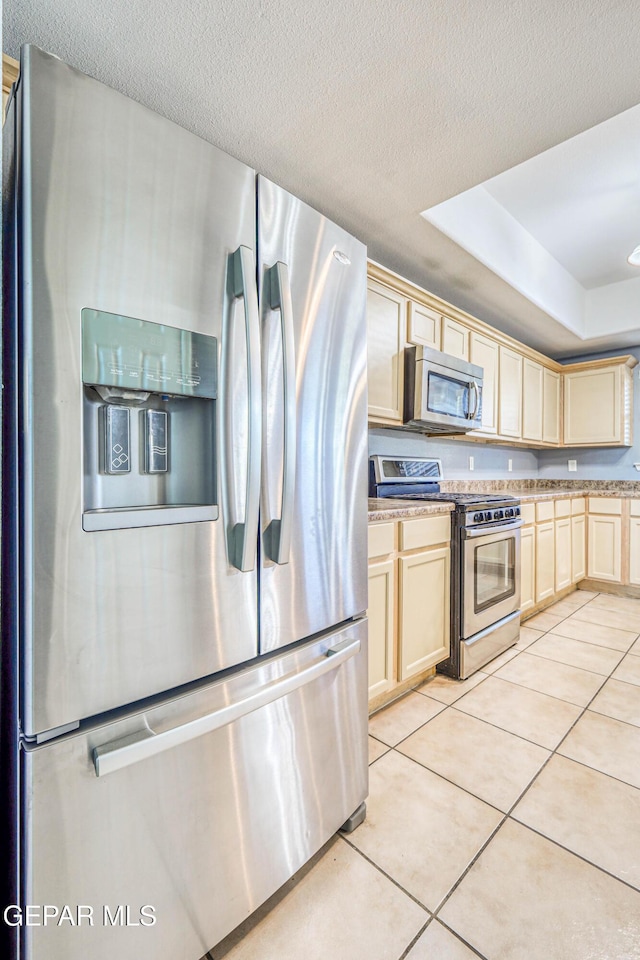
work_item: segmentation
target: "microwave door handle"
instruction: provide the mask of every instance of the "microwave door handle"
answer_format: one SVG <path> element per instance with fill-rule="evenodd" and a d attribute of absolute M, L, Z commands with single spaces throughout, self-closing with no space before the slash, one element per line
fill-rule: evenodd
<path fill-rule="evenodd" d="M 236 523 L 230 533 L 229 551 L 231 563 L 241 571 L 252 571 L 255 565 L 258 535 L 261 462 L 261 383 L 260 328 L 254 260 L 252 249 L 241 245 L 232 255 L 229 275 L 232 299 L 243 299 L 246 343 L 248 408 L 248 427 L 246 489 L 243 521 Z"/>
<path fill-rule="evenodd" d="M 265 550 L 270 559 L 281 565 L 289 563 L 293 514 L 296 464 L 296 378 L 295 345 L 292 302 L 288 266 L 282 262 L 277 262 L 269 269 L 269 305 L 272 310 L 280 312 L 283 359 L 283 396 L 284 418 L 283 468 L 280 519 L 272 519 L 264 533 Z"/>
<path fill-rule="evenodd" d="M 479 390 L 477 382 L 473 379 L 470 383 L 470 388 L 474 394 L 474 401 L 475 399 L 473 410 L 468 413 L 468 419 L 474 420 L 476 416 L 478 411 L 479 401 Z"/>

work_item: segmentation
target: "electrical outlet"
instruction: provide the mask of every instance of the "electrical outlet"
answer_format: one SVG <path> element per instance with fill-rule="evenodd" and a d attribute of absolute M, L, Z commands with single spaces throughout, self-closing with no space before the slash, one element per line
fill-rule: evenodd
<path fill-rule="evenodd" d="M 474 471 L 474 456 L 469 456 L 469 471 Z"/>
<path fill-rule="evenodd" d="M 577 470 L 577 460 L 573 459 L 569 459 L 567 462 L 568 471 L 571 472 L 576 472 Z"/>
<path fill-rule="evenodd" d="M 510 457 L 508 460 L 508 472 L 512 472 L 513 468 L 513 461 Z"/>

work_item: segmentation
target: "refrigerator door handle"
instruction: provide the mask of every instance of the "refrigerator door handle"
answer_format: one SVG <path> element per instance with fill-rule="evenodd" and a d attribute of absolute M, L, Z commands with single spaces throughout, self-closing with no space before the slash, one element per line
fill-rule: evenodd
<path fill-rule="evenodd" d="M 281 565 L 289 562 L 293 517 L 296 459 L 296 373 L 293 311 L 288 266 L 282 262 L 276 262 L 269 270 L 269 308 L 280 311 L 283 358 L 283 394 L 284 418 L 283 472 L 280 519 L 272 519 L 265 531 L 263 540 L 267 557 Z"/>
<path fill-rule="evenodd" d="M 240 246 L 232 255 L 229 273 L 232 297 L 243 299 L 246 336 L 248 399 L 248 430 L 247 475 L 244 520 L 235 524 L 230 535 L 230 562 L 241 571 L 251 571 L 255 566 L 258 532 L 261 465 L 261 382 L 260 335 L 260 324 L 255 276 L 255 267 L 252 250 L 245 246 Z"/>
<path fill-rule="evenodd" d="M 325 654 L 305 669 L 282 677 L 262 687 L 252 694 L 234 703 L 229 704 L 214 712 L 160 733 L 154 733 L 148 728 L 137 733 L 97 747 L 92 751 L 96 777 L 104 776 L 183 744 L 223 727 L 281 698 L 323 675 L 335 670 L 360 652 L 361 640 L 346 639 L 326 650 Z"/>

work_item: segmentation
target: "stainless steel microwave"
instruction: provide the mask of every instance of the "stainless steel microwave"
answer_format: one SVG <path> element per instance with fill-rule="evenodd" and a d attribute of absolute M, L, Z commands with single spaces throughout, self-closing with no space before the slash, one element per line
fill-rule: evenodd
<path fill-rule="evenodd" d="M 418 346 L 405 349 L 405 389 L 404 422 L 420 428 L 426 433 L 458 434 L 482 427 L 482 411 L 483 368 L 427 347 Z"/>

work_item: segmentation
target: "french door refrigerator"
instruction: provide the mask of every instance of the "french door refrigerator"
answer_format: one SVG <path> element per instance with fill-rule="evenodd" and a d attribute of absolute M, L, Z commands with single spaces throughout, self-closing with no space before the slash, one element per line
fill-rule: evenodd
<path fill-rule="evenodd" d="M 10 866 L 3 931 L 20 960 L 196 960 L 268 898 L 362 805 L 368 790 L 366 759 L 366 252 L 363 245 L 300 201 L 213 146 L 35 47 L 26 46 L 5 126 L 5 302 L 3 344 L 2 716 L 3 856 Z"/>

